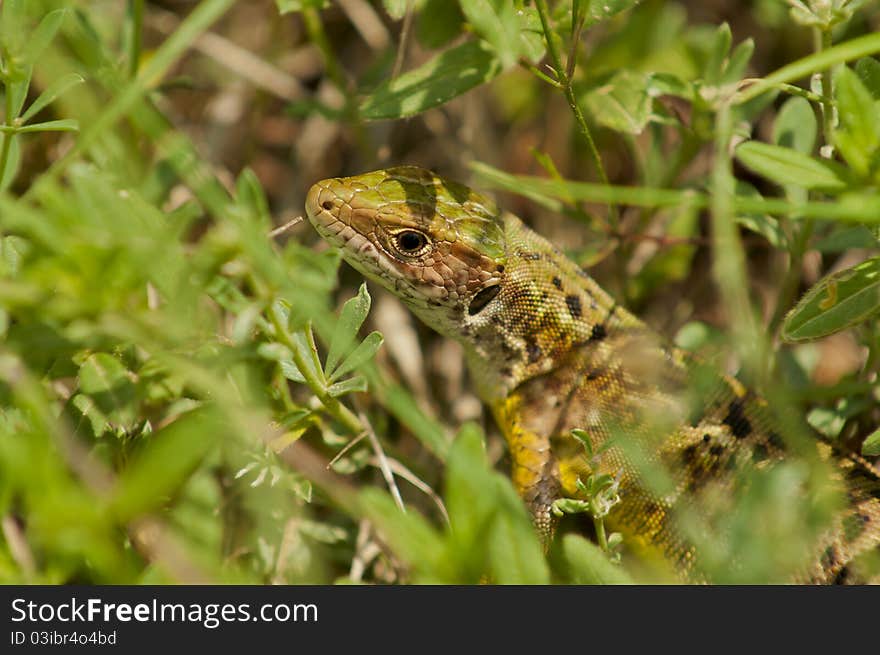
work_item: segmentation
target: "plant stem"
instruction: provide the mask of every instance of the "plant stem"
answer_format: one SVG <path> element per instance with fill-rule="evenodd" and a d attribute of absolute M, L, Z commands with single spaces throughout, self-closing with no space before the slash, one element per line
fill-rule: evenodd
<path fill-rule="evenodd" d="M 744 250 L 735 220 L 735 184 L 730 149 L 733 132 L 733 121 L 730 101 L 724 101 L 717 111 L 715 125 L 716 136 L 713 168 L 711 178 L 711 203 L 713 262 L 713 271 L 724 305 L 730 314 L 735 343 L 740 356 L 748 369 L 756 373 L 766 373 L 762 355 L 766 348 L 766 343 L 757 326 L 749 298 Z"/>
<path fill-rule="evenodd" d="M 318 48 L 322 55 L 328 76 L 342 93 L 347 95 L 346 83 L 334 51 L 330 45 L 321 21 L 319 12 L 312 8 L 302 9 L 302 18 L 309 38 Z"/>
<path fill-rule="evenodd" d="M 799 228 L 789 253 L 789 265 L 777 301 L 775 310 L 768 327 L 767 333 L 772 337 L 776 335 L 786 313 L 794 298 L 800 285 L 803 260 L 810 239 L 812 235 L 815 221 L 807 218 Z"/>
<path fill-rule="evenodd" d="M 130 0 L 129 4 L 130 22 L 129 63 L 129 77 L 133 79 L 136 77 L 140 61 L 140 57 L 142 49 L 142 36 L 144 5 L 144 0 Z"/>
<path fill-rule="evenodd" d="M 821 101 L 823 125 L 823 135 L 826 146 L 833 146 L 833 122 L 834 114 L 832 84 L 833 86 L 832 71 L 830 67 L 822 71 L 822 96 Z M 832 34 L 830 28 L 825 29 L 815 28 L 814 35 L 815 52 L 818 54 L 832 47 Z M 831 157 L 830 149 L 826 149 L 825 156 Z"/>
<path fill-rule="evenodd" d="M 330 415 L 343 425 L 346 430 L 352 434 L 357 435 L 365 430 L 357 416 L 336 398 L 329 394 L 323 380 L 317 378 L 304 360 L 300 351 L 287 330 L 283 316 L 277 307 L 273 303 L 268 310 L 269 318 L 274 328 L 276 339 L 291 351 L 293 360 L 299 371 L 306 380 L 306 384 L 315 395 Z M 313 348 L 314 342 L 310 337 L 309 343 Z"/>
<path fill-rule="evenodd" d="M 11 149 L 12 140 L 17 136 L 13 133 L 4 133 L 2 136 L 3 141 L 0 153 L 0 190 L 4 189 L 11 181 L 5 181 L 5 174 Z M 4 121 L 7 126 L 13 126 L 13 94 L 11 93 L 10 84 L 6 82 L 5 87 L 5 116 Z"/>
<path fill-rule="evenodd" d="M 572 83 L 577 46 L 573 44 L 568 67 L 563 66 L 560 54 L 552 37 L 553 32 L 550 25 L 546 0 L 535 0 L 535 6 L 538 12 L 549 55 L 559 84 L 562 88 L 563 92 L 577 124 L 579 131 L 587 146 L 602 184 L 609 185 L 609 180 L 599 152 L 576 97 Z M 615 281 L 619 293 L 625 293 L 625 262 L 619 247 L 615 249 L 614 259 Z M 609 203 L 608 208 L 608 224 L 613 234 L 619 234 L 619 214 L 617 204 Z M 581 21 L 580 17 L 575 17 L 575 38 L 579 37 Z"/>
<path fill-rule="evenodd" d="M 768 333 L 771 337 L 775 336 L 783 321 L 786 312 L 793 301 L 801 282 L 803 261 L 814 227 L 814 219 L 807 219 L 800 225 L 792 225 L 795 232 L 794 241 L 789 250 L 789 266 L 784 279 L 772 318 L 768 326 Z M 822 72 L 822 92 L 820 98 L 824 142 L 826 146 L 832 146 L 833 131 L 832 73 L 829 67 Z M 831 29 L 814 28 L 814 53 L 819 54 L 832 46 Z M 820 149 L 820 155 L 830 158 L 833 153 L 828 149 Z"/>
<path fill-rule="evenodd" d="M 604 519 L 593 517 L 594 528 L 595 528 L 598 544 L 603 551 L 608 554 L 609 550 L 605 528 L 604 523 Z"/>
<path fill-rule="evenodd" d="M 596 146 L 574 93 L 571 77 L 563 66 L 560 55 L 552 36 L 552 32 L 549 23 L 548 12 L 546 0 L 536 0 L 535 5 L 539 15 L 548 50 L 557 79 L 563 90 L 567 101 L 573 113 L 581 134 L 587 144 L 601 180 L 603 184 L 608 184 L 608 178 Z"/>

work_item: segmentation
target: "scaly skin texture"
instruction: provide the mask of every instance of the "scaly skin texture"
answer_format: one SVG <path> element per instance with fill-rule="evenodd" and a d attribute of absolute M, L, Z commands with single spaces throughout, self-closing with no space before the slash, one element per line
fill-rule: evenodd
<path fill-rule="evenodd" d="M 400 167 L 347 178 L 333 178 L 316 183 L 308 193 L 306 208 L 311 222 L 354 268 L 396 294 L 414 313 L 435 330 L 462 343 L 478 393 L 489 407 L 510 448 L 513 482 L 531 512 L 540 535 L 549 540 L 556 526 L 550 506 L 558 498 L 579 496 L 576 480 L 599 472 L 619 478 L 621 499 L 606 519 L 611 528 L 622 532 L 629 548 L 667 563 L 686 578 L 700 579 L 695 548 L 676 527 L 674 517 L 679 510 L 725 512 L 748 471 L 760 470 L 784 459 L 784 442 L 771 426 L 762 401 L 741 386 L 673 348 L 622 307 L 548 241 L 474 191 L 416 167 Z M 832 456 L 842 496 L 847 495 L 834 525 L 817 538 L 814 562 L 795 574 L 798 582 L 856 581 L 852 560 L 876 549 L 880 540 L 880 486 L 872 466 L 855 456 Z M 587 432 L 597 456 L 588 461 L 583 448 L 569 435 L 575 427 Z M 657 480 L 646 480 L 644 470 L 664 471 Z"/>

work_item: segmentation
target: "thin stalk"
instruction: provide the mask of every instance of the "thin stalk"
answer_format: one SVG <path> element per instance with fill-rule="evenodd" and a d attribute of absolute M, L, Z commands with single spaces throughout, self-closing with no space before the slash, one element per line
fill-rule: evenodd
<path fill-rule="evenodd" d="M 547 48 L 557 80 L 562 87 L 563 92 L 574 117 L 580 133 L 586 143 L 600 180 L 603 185 L 609 185 L 609 180 L 599 152 L 576 97 L 572 83 L 576 59 L 576 41 L 572 46 L 572 50 L 567 67 L 563 66 L 561 57 L 552 36 L 546 0 L 535 0 L 535 6 L 539 15 Z M 614 257 L 615 280 L 619 292 L 625 292 L 625 263 L 621 251 L 617 247 Z M 608 224 L 611 228 L 612 233 L 619 233 L 619 212 L 616 204 L 608 204 Z M 573 38 L 579 37 L 582 18 L 575 15 L 573 24 L 575 28 Z"/>
<path fill-rule="evenodd" d="M 351 434 L 358 435 L 363 432 L 364 428 L 357 416 L 336 398 L 329 394 L 323 380 L 318 379 L 313 374 L 287 330 L 284 320 L 278 308 L 273 305 L 268 310 L 269 318 L 274 328 L 276 339 L 290 350 L 295 364 L 300 372 L 306 380 L 306 384 L 322 404 L 327 412 L 341 424 Z"/>
<path fill-rule="evenodd" d="M 535 5 L 540 17 L 542 28 L 550 57 L 559 83 L 562 87 L 567 101 L 574 115 L 581 134 L 587 144 L 602 183 L 608 184 L 607 174 L 596 146 L 574 93 L 572 85 L 572 79 L 563 65 L 560 54 L 552 37 L 552 32 L 549 23 L 547 4 L 545 0 L 536 0 Z"/>
<path fill-rule="evenodd" d="M 772 318 L 768 326 L 768 334 L 772 337 L 776 335 L 787 311 L 792 303 L 800 285 L 802 275 L 803 259 L 813 232 L 815 219 L 806 219 L 799 225 L 793 225 L 795 237 L 789 253 L 789 266 L 784 279 Z M 820 155 L 831 158 L 832 154 L 830 147 L 833 141 L 833 120 L 834 114 L 832 84 L 832 73 L 829 67 L 822 72 L 822 94 L 818 100 L 820 104 L 825 148 L 820 150 Z M 814 28 L 814 53 L 818 55 L 832 47 L 831 29 Z"/>
<path fill-rule="evenodd" d="M 144 0 L 130 0 L 129 4 L 130 22 L 129 64 L 129 77 L 133 79 L 137 74 L 142 49 L 143 27 Z"/>
<path fill-rule="evenodd" d="M 604 523 L 604 519 L 594 517 L 593 522 L 597 538 L 598 544 L 603 551 L 607 553 L 609 552 L 608 543 Z"/>
<path fill-rule="evenodd" d="M 3 143 L 0 152 L 0 188 L 3 188 L 4 183 L 12 183 L 4 180 L 6 169 L 11 150 L 12 141 L 15 137 L 15 133 L 6 133 L 2 135 Z M 13 126 L 14 112 L 12 94 L 7 84 L 5 91 L 5 116 L 4 121 L 7 126 Z"/>
<path fill-rule="evenodd" d="M 832 72 L 830 67 L 822 71 L 822 95 L 821 100 L 823 131 L 823 135 L 826 146 L 833 146 L 834 109 L 833 105 Z M 817 54 L 832 48 L 832 34 L 830 28 L 823 30 L 815 27 L 814 36 L 815 52 Z M 830 149 L 825 149 L 826 156 L 830 158 L 831 154 Z"/>
<path fill-rule="evenodd" d="M 730 102 L 724 102 L 718 110 L 716 117 L 716 133 L 714 161 L 711 179 L 711 204 L 713 255 L 713 272 L 724 302 L 730 313 L 735 342 L 740 354 L 750 371 L 765 373 L 761 355 L 765 345 L 762 335 L 758 331 L 749 299 L 744 250 L 735 221 L 735 183 L 730 148 L 733 132 L 733 123 Z"/>
<path fill-rule="evenodd" d="M 775 336 L 780 327 L 786 312 L 792 303 L 800 285 L 804 256 L 814 228 L 815 219 L 805 219 L 800 226 L 789 253 L 789 265 L 777 301 L 773 315 L 768 326 L 768 333 L 771 337 Z"/>
<path fill-rule="evenodd" d="M 327 74 L 341 92 L 346 93 L 346 83 L 334 51 L 329 42 L 318 11 L 312 8 L 302 9 L 302 16 L 309 39 L 317 46 L 325 63 Z"/>
<path fill-rule="evenodd" d="M 413 22 L 414 10 L 414 5 L 413 0 L 407 0 L 407 6 L 402 25 L 398 46 L 398 50 L 392 70 L 391 77 L 393 79 L 399 75 L 402 69 L 405 57 L 405 54 L 407 50 Z"/>

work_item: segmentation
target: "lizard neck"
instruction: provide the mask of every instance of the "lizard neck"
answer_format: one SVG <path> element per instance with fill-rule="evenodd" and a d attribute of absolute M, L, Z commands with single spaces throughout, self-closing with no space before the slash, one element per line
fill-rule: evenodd
<path fill-rule="evenodd" d="M 502 399 L 523 382 L 556 369 L 568 354 L 588 343 L 602 341 L 612 326 L 640 326 L 640 321 L 621 307 L 590 277 L 548 241 L 531 230 L 512 214 L 505 214 L 504 219 L 507 249 L 503 283 L 496 299 L 481 312 L 467 319 L 458 336 L 465 346 L 469 366 L 480 396 L 491 405 Z"/>

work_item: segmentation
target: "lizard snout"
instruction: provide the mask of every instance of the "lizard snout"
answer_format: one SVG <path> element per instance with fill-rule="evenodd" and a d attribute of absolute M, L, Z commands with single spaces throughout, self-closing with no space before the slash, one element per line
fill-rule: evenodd
<path fill-rule="evenodd" d="M 307 194 L 305 205 L 306 212 L 311 222 L 315 225 L 326 225 L 330 220 L 338 217 L 339 211 L 342 201 L 334 191 L 329 183 L 331 180 L 324 180 L 313 185 L 309 190 Z"/>

